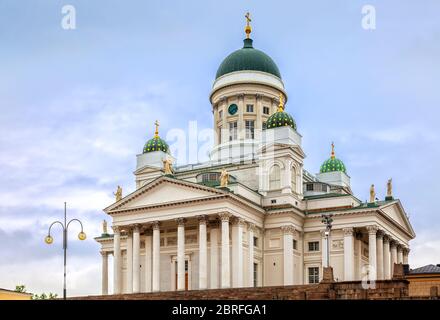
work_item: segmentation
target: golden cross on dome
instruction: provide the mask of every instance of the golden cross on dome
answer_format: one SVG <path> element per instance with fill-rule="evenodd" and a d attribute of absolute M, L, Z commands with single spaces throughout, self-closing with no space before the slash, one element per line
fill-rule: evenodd
<path fill-rule="evenodd" d="M 155 122 L 155 125 L 156 127 L 154 137 L 157 138 L 159 137 L 158 132 L 159 123 L 157 119 Z"/>
<path fill-rule="evenodd" d="M 284 108 L 283 95 L 281 92 L 279 95 L 279 101 L 278 112 L 280 112 L 284 111 Z"/>
<path fill-rule="evenodd" d="M 332 149 L 331 154 L 331 158 L 334 159 L 335 158 L 334 143 L 333 141 L 331 145 Z"/>
<path fill-rule="evenodd" d="M 251 31 L 252 31 L 252 29 L 250 25 L 251 20 L 252 21 L 250 17 L 250 13 L 248 11 L 245 16 L 246 20 L 246 25 L 245 29 L 246 37 L 247 38 L 249 39 Z"/>

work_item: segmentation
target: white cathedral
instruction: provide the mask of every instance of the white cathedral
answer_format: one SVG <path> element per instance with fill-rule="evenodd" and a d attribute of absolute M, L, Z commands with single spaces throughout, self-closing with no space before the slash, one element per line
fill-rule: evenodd
<path fill-rule="evenodd" d="M 142 154 L 137 155 L 137 166 L 135 172 L 136 190 L 123 198 L 118 189 L 117 201 L 103 210 L 112 218 L 113 235 L 105 232 L 95 240 L 101 245 L 102 265 L 102 294 L 108 294 L 108 256 L 113 254 L 113 294 L 183 290 L 312 284 L 321 281 L 323 268 L 329 264 L 333 269 L 335 281 L 348 281 L 365 279 L 391 279 L 393 263 L 408 263 L 409 242 L 415 235 L 401 202 L 392 196 L 390 180 L 386 198 L 378 201 L 372 185 L 370 192 L 370 202 L 361 202 L 351 191 L 350 178 L 342 161 L 336 158 L 333 145 L 330 158 L 323 163 L 318 174 L 313 175 L 302 167 L 305 156 L 295 121 L 285 110 L 287 95 L 278 67 L 268 55 L 254 48 L 248 16 L 243 47 L 227 56 L 219 67 L 209 97 L 212 108 L 216 140 L 208 162 L 176 167 L 167 143 L 159 137 L 157 126 L 155 136 L 145 144 Z M 333 220 L 331 228 L 322 222 L 325 216 Z"/>

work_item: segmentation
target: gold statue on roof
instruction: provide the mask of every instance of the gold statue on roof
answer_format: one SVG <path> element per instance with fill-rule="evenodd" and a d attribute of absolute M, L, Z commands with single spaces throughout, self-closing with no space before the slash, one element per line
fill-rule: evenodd
<path fill-rule="evenodd" d="M 387 183 L 387 197 L 392 198 L 392 178 L 390 178 Z"/>
<path fill-rule="evenodd" d="M 227 187 L 229 178 L 229 173 L 225 170 L 227 169 L 223 168 L 221 173 L 220 176 L 220 186 L 223 187 Z"/>
<path fill-rule="evenodd" d="M 113 194 L 115 197 L 115 201 L 117 202 L 121 200 L 122 198 L 122 189 L 118 184 L 116 193 L 113 193 Z"/>
<path fill-rule="evenodd" d="M 376 196 L 374 184 L 372 184 L 370 188 L 370 201 L 368 202 L 373 203 L 374 203 L 376 198 Z"/>
<path fill-rule="evenodd" d="M 172 175 L 173 173 L 172 164 L 172 160 L 168 158 L 164 158 L 162 162 L 163 162 L 163 167 L 165 176 L 166 175 Z"/>

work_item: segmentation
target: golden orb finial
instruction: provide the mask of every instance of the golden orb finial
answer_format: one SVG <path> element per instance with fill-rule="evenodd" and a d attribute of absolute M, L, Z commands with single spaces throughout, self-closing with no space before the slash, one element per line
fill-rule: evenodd
<path fill-rule="evenodd" d="M 159 123 L 157 119 L 155 122 L 155 127 L 156 125 L 155 131 L 154 138 L 158 138 L 159 136 L 158 131 Z"/>
<path fill-rule="evenodd" d="M 279 101 L 278 112 L 283 112 L 284 110 L 284 106 L 283 95 L 280 91 L 279 97 Z"/>
<path fill-rule="evenodd" d="M 334 143 L 333 141 L 331 145 L 332 149 L 331 154 L 331 159 L 334 159 L 335 158 Z"/>
<path fill-rule="evenodd" d="M 246 20 L 246 25 L 245 30 L 247 40 L 248 39 L 250 38 L 250 34 L 252 31 L 252 27 L 251 29 L 250 22 L 252 21 L 250 17 L 250 13 L 248 11 L 245 16 Z"/>

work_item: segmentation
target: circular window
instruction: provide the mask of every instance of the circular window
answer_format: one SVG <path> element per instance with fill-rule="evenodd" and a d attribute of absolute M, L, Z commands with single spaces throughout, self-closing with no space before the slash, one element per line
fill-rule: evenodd
<path fill-rule="evenodd" d="M 238 110 L 238 106 L 235 104 L 231 104 L 228 109 L 228 111 L 230 115 L 234 115 Z"/>

